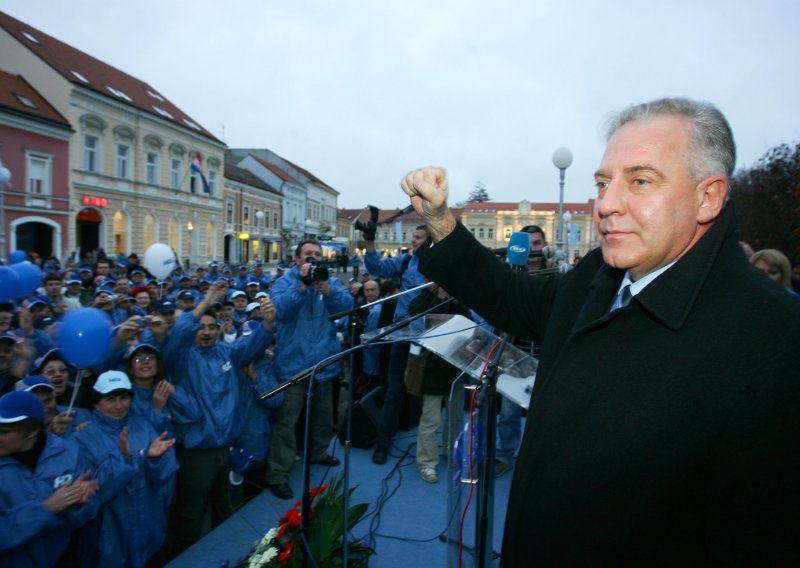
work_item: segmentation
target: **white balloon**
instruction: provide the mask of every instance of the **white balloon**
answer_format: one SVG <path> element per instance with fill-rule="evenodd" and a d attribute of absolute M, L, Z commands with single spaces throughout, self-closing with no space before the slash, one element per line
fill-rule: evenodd
<path fill-rule="evenodd" d="M 168 277 L 175 267 L 176 261 L 175 256 L 172 250 L 168 245 L 161 243 L 157 243 L 150 246 L 145 253 L 144 260 L 144 267 L 155 277 L 159 279 L 164 279 Z"/>

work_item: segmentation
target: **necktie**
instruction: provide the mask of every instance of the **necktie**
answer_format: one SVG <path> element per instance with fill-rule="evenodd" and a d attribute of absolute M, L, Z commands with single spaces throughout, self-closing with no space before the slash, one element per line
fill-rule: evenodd
<path fill-rule="evenodd" d="M 630 303 L 632 296 L 630 289 L 630 284 L 626 284 L 618 294 L 613 303 L 609 311 L 613 311 L 626 306 Z"/>
<path fill-rule="evenodd" d="M 630 289 L 630 285 L 626 285 L 621 291 L 619 295 L 620 297 L 620 307 L 624 307 L 628 305 L 632 299 L 632 295 Z"/>

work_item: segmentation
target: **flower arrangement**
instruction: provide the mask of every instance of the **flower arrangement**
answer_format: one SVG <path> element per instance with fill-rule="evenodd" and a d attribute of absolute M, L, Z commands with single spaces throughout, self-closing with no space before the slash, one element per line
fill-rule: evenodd
<path fill-rule="evenodd" d="M 343 565 L 344 546 L 343 542 L 344 516 L 344 502 L 343 477 L 340 475 L 333 478 L 330 485 L 326 484 L 313 488 L 310 492 L 311 506 L 308 536 L 309 546 L 317 567 L 334 567 Z M 265 567 L 294 568 L 302 565 L 303 547 L 301 529 L 301 503 L 299 499 L 294 505 L 279 521 L 277 527 L 271 528 L 254 547 L 250 554 L 240 565 L 247 568 L 260 568 Z M 355 567 L 366 566 L 368 558 L 375 551 L 364 542 L 355 540 L 348 543 L 348 563 Z M 353 527 L 364 515 L 368 507 L 365 502 L 350 507 L 348 513 L 349 527 Z M 354 492 L 356 488 L 351 488 L 350 495 Z"/>

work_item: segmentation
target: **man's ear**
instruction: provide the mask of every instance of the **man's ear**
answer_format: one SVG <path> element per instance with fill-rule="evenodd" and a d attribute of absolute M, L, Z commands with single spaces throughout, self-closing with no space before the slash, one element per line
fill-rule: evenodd
<path fill-rule="evenodd" d="M 723 176 L 714 176 L 704 179 L 697 187 L 696 193 L 698 202 L 697 222 L 702 225 L 710 223 L 715 220 L 722 210 L 726 201 L 729 189 L 728 180 Z"/>

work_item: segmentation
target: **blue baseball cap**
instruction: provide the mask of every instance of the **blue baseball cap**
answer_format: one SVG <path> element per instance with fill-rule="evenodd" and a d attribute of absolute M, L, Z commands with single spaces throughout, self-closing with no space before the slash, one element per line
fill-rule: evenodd
<path fill-rule="evenodd" d="M 31 391 L 38 388 L 45 388 L 54 391 L 55 389 L 46 378 L 40 375 L 30 375 L 16 382 L 15 387 L 15 391 Z"/>
<path fill-rule="evenodd" d="M 42 402 L 32 393 L 24 390 L 7 393 L 0 398 L 0 424 L 9 424 L 19 422 L 28 419 L 34 419 L 44 423 L 44 408 Z"/>

